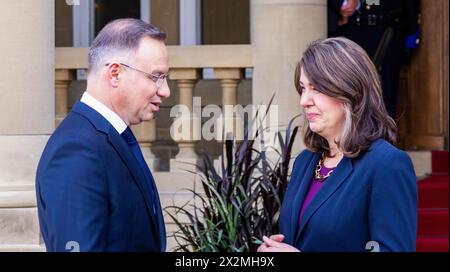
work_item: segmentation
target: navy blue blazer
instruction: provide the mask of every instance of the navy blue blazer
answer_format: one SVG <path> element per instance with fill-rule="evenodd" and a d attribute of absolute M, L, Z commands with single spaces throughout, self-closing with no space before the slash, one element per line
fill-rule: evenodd
<path fill-rule="evenodd" d="M 300 209 L 313 177 L 314 170 L 320 158 L 320 154 L 305 150 L 296 159 L 291 177 L 282 206 L 279 224 L 281 233 L 285 235 L 285 242 L 294 246 L 302 251 L 364 251 L 378 245 L 380 251 L 415 251 L 417 224 L 417 180 L 412 163 L 408 155 L 385 141 L 380 139 L 374 142 L 366 153 L 354 159 L 344 157 L 339 163 L 334 171 L 306 209 L 299 226 Z"/>
<path fill-rule="evenodd" d="M 166 243 L 165 228 L 159 199 L 154 181 L 148 182 L 141 167 L 125 141 L 108 121 L 95 110 L 78 100 L 71 111 L 50 138 L 44 150 L 38 166 L 36 178 L 36 189 L 39 220 L 42 235 L 48 251 L 67 251 L 71 249 L 83 251 L 165 251 Z M 156 193 L 156 199 L 150 198 L 153 185 Z"/>

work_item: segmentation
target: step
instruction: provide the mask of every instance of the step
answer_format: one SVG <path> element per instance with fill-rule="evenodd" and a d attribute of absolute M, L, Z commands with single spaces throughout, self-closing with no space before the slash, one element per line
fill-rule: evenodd
<path fill-rule="evenodd" d="M 45 252 L 46 250 L 45 245 L 43 244 L 0 244 L 0 252 Z"/>
<path fill-rule="evenodd" d="M 449 155 L 448 151 L 432 151 L 432 173 L 444 173 L 448 174 L 449 172 Z"/>
<path fill-rule="evenodd" d="M 32 208 L 0 208 L 0 245 L 35 245 L 39 244 L 41 240 L 40 236 L 40 232 L 38 219 L 37 208 L 36 207 Z"/>
<path fill-rule="evenodd" d="M 419 209 L 418 214 L 418 236 L 449 236 L 449 209 Z"/>
<path fill-rule="evenodd" d="M 433 174 L 429 175 L 418 181 L 420 182 L 418 183 L 423 182 L 440 182 L 449 184 L 449 175 L 447 174 Z"/>
<path fill-rule="evenodd" d="M 418 237 L 417 241 L 416 242 L 416 251 L 419 252 L 448 252 L 449 250 L 449 238 L 447 237 Z"/>
<path fill-rule="evenodd" d="M 430 180 L 424 180 L 418 182 L 418 188 L 419 208 L 449 208 L 449 185 L 448 178 L 446 181 L 440 180 L 437 181 L 432 179 Z"/>

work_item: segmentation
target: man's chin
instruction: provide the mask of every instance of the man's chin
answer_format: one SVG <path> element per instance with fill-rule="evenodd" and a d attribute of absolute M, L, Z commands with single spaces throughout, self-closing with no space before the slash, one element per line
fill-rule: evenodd
<path fill-rule="evenodd" d="M 142 121 L 149 121 L 153 119 L 155 119 L 155 113 L 153 112 L 150 113 L 145 115 L 142 119 Z"/>

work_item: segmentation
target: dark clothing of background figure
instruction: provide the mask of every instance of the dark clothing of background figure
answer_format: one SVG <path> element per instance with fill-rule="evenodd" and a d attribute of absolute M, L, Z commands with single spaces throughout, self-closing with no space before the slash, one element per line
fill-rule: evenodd
<path fill-rule="evenodd" d="M 379 6 L 376 1 L 367 3 L 365 0 L 360 0 L 360 8 L 349 18 L 349 22 L 341 27 L 336 24 L 341 17 L 339 11 L 344 0 L 328 0 L 328 34 L 330 37 L 337 36 L 343 36 L 356 42 L 373 58 L 385 31 L 388 27 L 392 27 L 393 31 L 392 39 L 386 49 L 384 56 L 379 66 L 379 70 L 382 83 L 383 95 L 386 107 L 391 117 L 396 117 L 396 109 L 399 84 L 399 77 L 402 64 L 408 60 L 410 52 L 405 45 L 405 40 L 407 36 L 417 33 L 419 30 L 418 21 L 420 5 L 420 0 L 379 0 Z"/>

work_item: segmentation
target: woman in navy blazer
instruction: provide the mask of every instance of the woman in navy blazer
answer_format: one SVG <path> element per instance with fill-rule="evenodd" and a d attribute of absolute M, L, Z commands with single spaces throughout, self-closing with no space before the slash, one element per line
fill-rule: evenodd
<path fill-rule="evenodd" d="M 415 251 L 417 223 L 417 182 L 412 162 L 406 153 L 394 147 L 396 139 L 396 124 L 389 116 L 383 103 L 381 87 L 376 69 L 365 51 L 355 43 L 345 38 L 332 38 L 314 42 L 307 48 L 296 67 L 295 84 L 300 96 L 300 103 L 305 113 L 304 142 L 307 148 L 296 159 L 288 188 L 283 201 L 279 223 L 281 233 L 263 238 L 264 242 L 257 250 L 263 251 Z"/>

